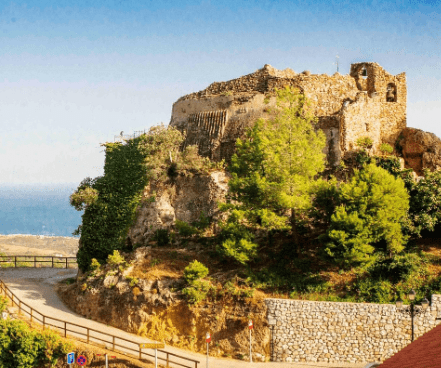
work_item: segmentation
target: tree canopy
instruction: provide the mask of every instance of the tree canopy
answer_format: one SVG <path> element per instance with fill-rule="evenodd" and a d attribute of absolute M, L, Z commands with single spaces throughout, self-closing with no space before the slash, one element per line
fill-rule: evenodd
<path fill-rule="evenodd" d="M 325 134 L 315 128 L 316 120 L 310 111 L 306 98 L 295 89 L 288 87 L 276 91 L 276 100 L 277 108 L 273 110 L 273 118 L 266 120 L 260 119 L 248 130 L 244 140 L 238 139 L 236 145 L 236 153 L 232 158 L 230 169 L 233 178 L 229 181 L 230 197 L 236 204 L 230 204 L 222 207 L 233 212 L 223 228 L 231 232 L 223 243 L 223 247 L 227 254 L 244 263 L 250 257 L 243 257 L 243 253 L 251 255 L 254 249 L 251 236 L 238 230 L 236 224 L 240 223 L 244 226 L 262 227 L 267 230 L 278 229 L 291 229 L 294 243 L 298 243 L 296 224 L 297 212 L 305 209 L 310 205 L 311 189 L 315 175 L 325 168 L 325 156 L 323 152 L 325 145 Z M 235 231 L 230 230 L 235 226 Z"/>
<path fill-rule="evenodd" d="M 356 171 L 350 182 L 342 184 L 339 188 L 338 193 L 340 203 L 331 217 L 331 222 L 326 234 L 320 238 L 324 241 L 326 254 L 340 264 L 366 263 L 375 251 L 382 251 L 391 255 L 402 251 L 407 240 L 402 231 L 402 222 L 406 217 L 409 206 L 409 195 L 401 178 L 396 178 L 385 170 L 372 163 Z"/>

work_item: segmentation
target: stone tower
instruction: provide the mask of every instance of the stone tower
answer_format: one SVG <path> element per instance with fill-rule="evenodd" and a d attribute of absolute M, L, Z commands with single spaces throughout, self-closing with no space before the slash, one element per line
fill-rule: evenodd
<path fill-rule="evenodd" d="M 309 100 L 314 113 L 318 120 L 317 127 L 325 133 L 327 141 L 325 150 L 329 164 L 336 165 L 344 157 L 356 149 L 356 140 L 361 137 L 369 137 L 374 141 L 373 152 L 378 152 L 380 143 L 388 143 L 394 146 L 395 141 L 402 129 L 406 127 L 406 81 L 405 72 L 395 76 L 388 73 L 377 63 L 366 62 L 352 64 L 349 76 L 336 73 L 331 76 L 325 74 L 317 75 L 306 72 L 298 74 L 290 69 L 279 70 L 267 65 L 253 73 L 225 82 L 215 82 L 202 91 L 183 96 L 173 104 L 170 125 L 186 132 L 186 140 L 184 145 L 198 145 L 200 155 L 207 156 L 214 160 L 229 159 L 233 153 L 236 139 L 242 136 L 247 128 L 260 118 L 269 118 L 268 107 L 275 105 L 274 90 L 288 85 L 298 88 Z"/>

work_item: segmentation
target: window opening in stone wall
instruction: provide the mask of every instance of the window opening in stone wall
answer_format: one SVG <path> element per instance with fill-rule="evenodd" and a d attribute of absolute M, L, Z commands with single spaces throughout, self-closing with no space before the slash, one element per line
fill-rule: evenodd
<path fill-rule="evenodd" d="M 387 85 L 386 100 L 388 102 L 396 102 L 397 99 L 396 86 L 394 83 L 390 83 Z"/>
<path fill-rule="evenodd" d="M 367 71 L 366 67 L 363 66 L 361 69 L 361 70 L 360 74 L 363 79 L 366 79 L 368 75 L 367 76 Z"/>

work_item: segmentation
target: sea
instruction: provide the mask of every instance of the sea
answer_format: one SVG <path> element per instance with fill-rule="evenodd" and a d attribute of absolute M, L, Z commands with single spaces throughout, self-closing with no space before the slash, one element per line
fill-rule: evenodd
<path fill-rule="evenodd" d="M 78 184 L 0 184 L 0 235 L 18 234 L 73 237 L 73 233 L 81 223 L 82 212 L 77 211 L 69 204 L 69 196 L 77 189 Z"/>

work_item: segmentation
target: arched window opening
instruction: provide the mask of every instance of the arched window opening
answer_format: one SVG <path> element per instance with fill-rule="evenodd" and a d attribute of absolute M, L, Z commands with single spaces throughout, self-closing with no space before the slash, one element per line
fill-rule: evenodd
<path fill-rule="evenodd" d="M 367 70 L 365 66 L 363 66 L 360 71 L 360 74 L 363 79 L 366 79 L 368 75 L 367 74 Z"/>
<path fill-rule="evenodd" d="M 396 86 L 394 83 L 390 83 L 387 85 L 386 100 L 388 102 L 396 102 L 397 100 L 397 91 Z"/>

